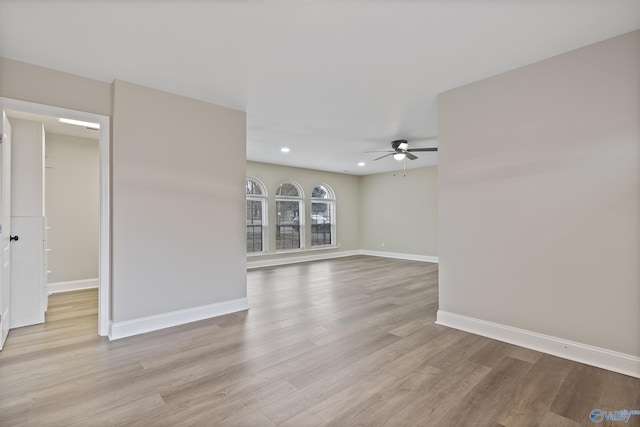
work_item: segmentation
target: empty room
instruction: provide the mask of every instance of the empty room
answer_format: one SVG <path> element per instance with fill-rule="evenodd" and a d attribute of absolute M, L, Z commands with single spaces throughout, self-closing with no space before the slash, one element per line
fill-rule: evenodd
<path fill-rule="evenodd" d="M 355 426 L 521 426 L 640 425 L 640 4 L 637 0 L 532 2 L 478 1 L 144 1 L 0 0 L 0 106 L 3 112 L 0 151 L 0 426 Z"/>

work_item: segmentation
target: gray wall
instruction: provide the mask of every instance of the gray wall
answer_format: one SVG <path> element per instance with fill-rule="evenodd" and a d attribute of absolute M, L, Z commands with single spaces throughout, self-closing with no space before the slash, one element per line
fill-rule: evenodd
<path fill-rule="evenodd" d="M 112 166 L 113 202 L 113 320 L 117 322 L 246 297 L 245 218 L 245 145 L 246 114 L 242 112 L 116 80 L 114 84 Z"/>
<path fill-rule="evenodd" d="M 98 278 L 99 244 L 99 161 L 98 140 L 47 133 L 46 138 L 45 200 L 47 221 L 50 228 L 48 234 L 48 247 L 52 249 L 48 257 L 48 266 L 51 272 L 48 276 L 49 283 Z"/>
<path fill-rule="evenodd" d="M 327 184 L 334 190 L 336 197 L 336 243 L 341 243 L 339 248 L 323 250 L 329 252 L 340 252 L 360 249 L 359 226 L 360 211 L 358 194 L 360 189 L 359 177 L 351 175 L 335 173 L 255 162 L 247 162 L 247 176 L 253 176 L 261 180 L 266 187 L 268 195 L 268 216 L 269 222 L 272 226 L 276 215 L 275 206 L 275 191 L 282 182 L 293 180 L 302 186 L 305 196 L 305 211 L 307 215 L 311 212 L 310 201 L 309 197 L 313 188 L 320 184 Z M 296 253 L 259 256 L 259 260 L 267 260 L 273 258 L 281 258 L 301 256 L 302 252 Z M 269 252 L 275 253 L 275 227 L 269 227 Z M 310 233 L 306 233 L 306 249 L 311 248 Z"/>
<path fill-rule="evenodd" d="M 6 58 L 0 56 L 0 96 L 42 104 L 110 116 L 112 112 L 112 84 L 30 64 Z"/>
<path fill-rule="evenodd" d="M 366 250 L 390 252 L 434 257 L 438 256 L 437 215 L 438 210 L 437 191 L 437 166 L 406 170 L 406 174 L 400 173 L 387 173 L 362 176 L 359 195 L 361 215 L 360 224 L 360 236 L 361 248 Z"/>
<path fill-rule="evenodd" d="M 640 146 L 640 30 L 441 94 L 438 98 L 439 160 L 440 310 L 640 356 Z"/>

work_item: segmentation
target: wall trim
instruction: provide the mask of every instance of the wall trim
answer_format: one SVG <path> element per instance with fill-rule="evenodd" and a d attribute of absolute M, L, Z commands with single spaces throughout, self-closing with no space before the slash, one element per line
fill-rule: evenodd
<path fill-rule="evenodd" d="M 249 305 L 248 298 L 241 298 L 228 301 L 190 308 L 121 322 L 112 322 L 110 326 L 109 337 L 109 341 L 180 325 L 206 319 L 249 309 Z"/>
<path fill-rule="evenodd" d="M 410 254 L 379 251 L 365 250 L 361 250 L 360 254 L 364 255 L 400 259 L 418 261 L 434 263 L 439 263 L 439 258 L 435 256 L 429 256 Z"/>
<path fill-rule="evenodd" d="M 322 253 L 292 257 L 275 258 L 266 260 L 257 260 L 252 256 L 248 257 L 247 264 L 247 269 L 259 268 L 313 261 L 331 259 L 359 255 L 375 256 L 382 257 L 418 261 L 424 262 L 439 263 L 439 257 L 388 252 L 364 250 L 352 250 L 347 251 Z"/>
<path fill-rule="evenodd" d="M 247 262 L 247 269 L 251 269 L 263 267 L 267 267 L 290 264 L 312 261 L 331 259 L 357 255 L 361 255 L 361 251 L 357 250 L 351 251 L 332 252 L 324 253 L 320 253 L 291 257 L 286 257 L 263 260 L 254 260 L 254 258 L 250 258 Z"/>
<path fill-rule="evenodd" d="M 47 290 L 49 294 L 79 290 L 86 289 L 99 288 L 99 278 L 93 278 L 89 279 L 85 279 L 70 281 L 65 281 L 49 283 L 47 285 Z"/>
<path fill-rule="evenodd" d="M 640 379 L 640 357 L 568 340 L 483 320 L 438 310 L 436 324 L 454 328 L 534 350 L 627 375 Z"/>

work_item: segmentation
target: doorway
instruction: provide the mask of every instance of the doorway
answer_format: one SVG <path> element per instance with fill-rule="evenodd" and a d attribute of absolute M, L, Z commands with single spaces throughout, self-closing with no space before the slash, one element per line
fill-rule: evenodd
<path fill-rule="evenodd" d="M 99 124 L 98 136 L 99 190 L 99 215 L 98 284 L 98 335 L 107 336 L 109 332 L 110 314 L 110 298 L 111 294 L 110 283 L 110 178 L 110 118 L 106 116 L 40 104 L 0 97 L 0 109 L 52 117 L 63 117 L 69 119 Z"/>

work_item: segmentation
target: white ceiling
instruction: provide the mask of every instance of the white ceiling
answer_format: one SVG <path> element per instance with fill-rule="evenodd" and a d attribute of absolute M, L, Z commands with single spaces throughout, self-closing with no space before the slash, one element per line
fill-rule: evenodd
<path fill-rule="evenodd" d="M 264 0 L 100 1 L 0 0 L 0 55 L 109 82 L 116 78 L 247 111 L 247 158 L 251 160 L 356 174 L 368 174 L 398 169 L 402 164 L 390 158 L 371 162 L 378 155 L 364 151 L 388 149 L 390 140 L 401 138 L 413 140 L 436 135 L 436 94 L 477 80 L 640 28 L 640 0 L 372 0 L 364 1 Z M 419 160 L 406 161 L 407 168 L 437 164 L 437 153 L 419 153 Z M 289 154 L 279 152 L 283 145 L 292 148 Z M 367 162 L 365 167 L 357 167 L 358 160 Z M 433 141 L 413 145 L 433 146 Z"/>

